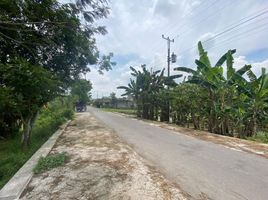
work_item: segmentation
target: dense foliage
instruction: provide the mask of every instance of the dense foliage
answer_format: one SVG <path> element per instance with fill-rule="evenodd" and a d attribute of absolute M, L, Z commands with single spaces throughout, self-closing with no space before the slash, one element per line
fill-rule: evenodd
<path fill-rule="evenodd" d="M 91 82 L 85 79 L 79 79 L 74 82 L 71 87 L 71 94 L 75 97 L 76 101 L 81 102 L 84 104 L 88 103 L 90 100 L 91 95 L 90 92 L 92 88 L 92 86 Z"/>
<path fill-rule="evenodd" d="M 131 79 L 128 86 L 119 86 L 118 89 L 123 89 L 126 91 L 124 95 L 131 95 L 136 103 L 137 107 L 137 113 L 138 117 L 141 117 L 147 119 L 158 119 L 159 113 L 162 121 L 168 121 L 168 108 L 169 104 L 167 103 L 166 98 L 168 95 L 166 91 L 167 86 L 173 87 L 176 85 L 173 79 L 180 77 L 181 75 L 166 77 L 164 75 L 164 70 L 150 71 L 147 70 L 145 65 L 141 65 L 142 70 L 137 70 L 130 66 L 130 68 L 135 79 Z"/>
<path fill-rule="evenodd" d="M 69 97 L 60 98 L 57 98 L 42 108 L 38 116 L 34 127 L 33 128 L 31 140 L 32 144 L 28 147 L 27 151 L 22 151 L 20 147 L 21 147 L 21 139 L 19 134 L 14 135 L 13 138 L 0 140 L 0 189 L 17 171 L 41 146 L 59 127 L 60 125 L 73 117 L 73 98 Z"/>
<path fill-rule="evenodd" d="M 166 111 L 165 107 L 170 103 L 172 121 L 177 124 L 188 127 L 192 126 L 196 129 L 207 130 L 213 133 L 244 138 L 254 136 L 256 136 L 257 132 L 267 130 L 268 122 L 268 75 L 263 67 L 260 77 L 258 77 L 253 73 L 251 65 L 246 65 L 239 69 L 235 69 L 233 65 L 233 55 L 236 51 L 231 49 L 219 59 L 213 67 L 208 56 L 200 41 L 198 44 L 199 55 L 199 59 L 195 60 L 196 65 L 196 69 L 192 68 L 182 67 L 175 68 L 176 71 L 185 72 L 189 74 L 186 80 L 174 87 L 166 88 L 163 73 L 156 72 L 150 73 L 144 67 L 142 72 L 132 69 L 135 80 L 130 80 L 129 86 L 121 86 L 120 89 L 125 89 L 126 93 L 132 95 L 138 106 L 138 116 L 147 119 L 158 119 L 158 110 L 162 113 Z"/>
<path fill-rule="evenodd" d="M 251 65 L 246 65 L 236 71 L 233 65 L 233 55 L 236 50 L 230 50 L 219 59 L 214 66 L 211 65 L 208 57 L 202 46 L 200 41 L 198 45 L 199 55 L 199 59 L 195 61 L 197 67 L 196 71 L 190 68 L 181 67 L 174 69 L 176 70 L 190 73 L 190 75 L 187 82 L 199 87 L 193 93 L 185 94 L 188 98 L 192 98 L 192 105 L 200 108 L 194 110 L 196 111 L 190 113 L 189 119 L 191 123 L 195 124 L 195 128 L 200 128 L 200 124 L 204 124 L 202 128 L 207 128 L 210 132 L 225 135 L 244 137 L 256 135 L 257 131 L 265 130 L 268 120 L 268 75 L 263 67 L 260 77 L 258 77 L 252 72 Z M 189 111 L 178 113 L 189 115 Z M 226 66 L 226 75 L 224 72 L 224 66 Z M 199 97 L 194 93 L 200 93 Z"/>
<path fill-rule="evenodd" d="M 5 0 L 0 2 L 0 114 L 0 138 L 10 138 L 21 129 L 23 132 L 22 142 L 24 146 L 28 146 L 30 142 L 30 137 L 34 122 L 41 107 L 56 97 L 65 93 L 75 80 L 79 79 L 81 74 L 91 71 L 88 66 L 93 64 L 99 66 L 100 72 L 104 70 L 110 70 L 115 63 L 111 62 L 112 54 L 101 56 L 96 46 L 94 34 L 106 34 L 106 29 L 95 25 L 95 21 L 101 18 L 106 17 L 109 12 L 106 0 L 95 1 L 93 0 L 78 0 L 73 3 L 60 3 L 56 0 L 27 0 L 23 1 L 17 0 Z"/>

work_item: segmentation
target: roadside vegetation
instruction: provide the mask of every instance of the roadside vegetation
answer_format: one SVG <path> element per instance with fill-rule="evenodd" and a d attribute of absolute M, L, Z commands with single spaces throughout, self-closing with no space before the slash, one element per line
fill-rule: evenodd
<path fill-rule="evenodd" d="M 261 132 L 257 132 L 257 134 L 253 136 L 249 137 L 246 138 L 249 140 L 265 143 L 268 143 L 268 131 L 264 132 L 265 131 L 259 131 Z"/>
<path fill-rule="evenodd" d="M 131 95 L 137 104 L 137 116 L 143 118 L 153 120 L 170 121 L 168 117 L 172 118 L 172 122 L 185 127 L 191 127 L 198 130 L 206 130 L 212 133 L 254 140 L 258 141 L 267 142 L 268 116 L 268 75 L 264 67 L 262 68 L 261 75 L 257 75 L 253 73 L 251 65 L 246 65 L 239 69 L 234 68 L 233 63 L 233 55 L 237 50 L 229 50 L 212 66 L 207 53 L 204 49 L 201 42 L 198 42 L 199 59 L 195 60 L 196 67 L 178 67 L 173 70 L 189 74 L 178 84 L 172 80 L 175 78 L 182 77 L 182 75 L 172 76 L 169 79 L 163 75 L 163 71 L 159 71 L 151 72 L 147 70 L 145 65 L 141 65 L 143 70 L 139 71 L 131 67 L 133 78 L 127 86 L 121 86 L 117 87 L 126 91 L 124 95 Z"/>
<path fill-rule="evenodd" d="M 117 108 L 102 108 L 103 111 L 118 113 L 120 113 L 130 115 L 136 115 L 137 111 L 134 109 Z"/>
<path fill-rule="evenodd" d="M 65 163 L 68 157 L 65 153 L 61 153 L 57 154 L 49 155 L 46 157 L 41 157 L 38 161 L 37 165 L 33 168 L 34 173 L 41 173 L 56 167 L 61 166 Z"/>
<path fill-rule="evenodd" d="M 76 0 L 71 3 L 62 3 L 56 0 L 41 1 L 37 0 L 28 0 L 24 1 L 0 1 L 0 8 L 0 125 L 0 188 L 58 128 L 62 124 L 73 116 L 73 112 L 76 101 L 89 101 L 89 92 L 92 88 L 91 83 L 83 78 L 87 72 L 90 72 L 90 66 L 94 65 L 101 72 L 111 70 L 115 63 L 111 61 L 113 54 L 101 55 L 96 45 L 95 38 L 96 34 L 104 35 L 107 31 L 105 27 L 96 25 L 97 20 L 108 17 L 109 11 L 107 0 L 94 1 L 90 0 Z"/>
<path fill-rule="evenodd" d="M 59 127 L 62 124 L 73 117 L 73 105 L 72 99 L 68 98 L 57 98 L 46 106 L 42 108 L 34 126 L 32 133 L 31 141 L 31 145 L 25 150 L 21 150 L 21 138 L 19 134 L 16 134 L 13 138 L 0 140 L 0 187 L 1 189 L 4 185 L 17 171 L 47 140 Z"/>

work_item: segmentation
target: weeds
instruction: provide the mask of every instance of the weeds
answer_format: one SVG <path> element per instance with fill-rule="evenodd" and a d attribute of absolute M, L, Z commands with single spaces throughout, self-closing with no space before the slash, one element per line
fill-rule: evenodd
<path fill-rule="evenodd" d="M 61 153 L 59 154 L 49 155 L 46 157 L 41 157 L 38 162 L 34 169 L 33 168 L 34 173 L 41 173 L 43 172 L 59 166 L 62 166 L 66 161 L 68 157 L 65 153 Z"/>
<path fill-rule="evenodd" d="M 111 112 L 120 113 L 131 115 L 136 115 L 136 110 L 134 109 L 127 109 L 113 108 L 102 108 L 103 111 Z"/>
<path fill-rule="evenodd" d="M 249 137 L 246 139 L 251 140 L 264 143 L 268 143 L 268 132 L 258 132 L 256 135 L 256 136 Z"/>
<path fill-rule="evenodd" d="M 23 151 L 22 152 L 21 145 L 21 134 L 17 133 L 15 138 L 10 139 L 0 140 L 0 190 L 5 184 L 23 165 L 48 139 L 59 127 L 61 125 L 73 116 L 72 103 L 69 99 L 57 99 L 50 103 L 49 103 L 48 107 L 43 109 L 40 113 L 36 122 L 33 129 L 30 147 Z"/>

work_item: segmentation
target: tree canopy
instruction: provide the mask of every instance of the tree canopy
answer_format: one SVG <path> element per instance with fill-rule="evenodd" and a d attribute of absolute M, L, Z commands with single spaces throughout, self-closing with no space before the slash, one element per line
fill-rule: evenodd
<path fill-rule="evenodd" d="M 90 99 L 90 92 L 92 88 L 92 86 L 91 82 L 85 79 L 80 79 L 76 81 L 75 81 L 71 88 L 71 94 L 75 96 L 78 99 L 76 100 L 84 104 L 88 103 Z"/>
<path fill-rule="evenodd" d="M 213 133 L 244 138 L 254 136 L 260 131 L 265 131 L 268 127 L 268 75 L 264 67 L 260 76 L 258 77 L 253 73 L 251 65 L 246 65 L 237 70 L 233 65 L 233 55 L 237 50 L 229 50 L 213 65 L 210 60 L 208 54 L 203 47 L 201 42 L 198 43 L 199 59 L 195 60 L 196 67 L 178 67 L 173 70 L 187 73 L 186 79 L 177 84 L 171 80 L 182 76 L 180 75 L 171 76 L 169 80 L 164 75 L 163 71 L 149 72 L 143 64 L 141 72 L 130 66 L 134 79 L 130 79 L 129 85 L 117 87 L 126 91 L 124 95 L 132 95 L 137 105 L 138 117 L 156 120 L 160 117 L 161 121 L 169 121 L 169 117 L 168 108 L 170 108 L 172 121 L 177 124 L 188 127 L 193 126 L 195 129 L 206 130 Z"/>
<path fill-rule="evenodd" d="M 76 80 L 80 78 L 81 74 L 89 72 L 92 65 L 99 67 L 99 71 L 110 70 L 115 63 L 111 61 L 113 54 L 105 55 L 102 56 L 98 50 L 96 45 L 95 34 L 106 34 L 106 28 L 96 24 L 97 20 L 107 17 L 109 13 L 108 3 L 104 0 L 97 1 L 91 0 L 78 0 L 73 3 L 61 3 L 56 0 L 27 0 L 23 1 L 17 0 L 4 0 L 0 2 L 0 64 L 1 68 L 0 79 L 0 108 L 1 112 L 0 119 L 0 128 L 1 136 L 7 136 L 16 131 L 21 127 L 24 131 L 23 138 L 24 145 L 28 143 L 32 126 L 40 108 L 48 102 L 57 96 L 64 93 L 70 86 L 77 84 Z M 91 89 L 91 84 L 87 84 L 88 87 Z M 86 82 L 80 81 L 81 84 Z"/>

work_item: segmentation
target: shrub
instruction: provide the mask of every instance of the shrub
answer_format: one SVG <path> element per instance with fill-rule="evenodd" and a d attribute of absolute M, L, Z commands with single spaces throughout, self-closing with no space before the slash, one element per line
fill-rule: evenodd
<path fill-rule="evenodd" d="M 43 108 L 40 113 L 33 128 L 31 141 L 31 145 L 26 149 L 22 152 L 21 145 L 21 135 L 17 132 L 15 137 L 11 139 L 6 139 L 0 140 L 0 189 L 19 169 L 47 140 L 64 122 L 73 117 L 73 103 L 71 97 L 65 97 L 63 98 L 58 98 L 48 104 L 47 107 Z"/>
<path fill-rule="evenodd" d="M 259 132 L 255 135 L 257 136 L 248 137 L 247 139 L 260 142 L 267 143 L 268 143 L 268 132 Z"/>
<path fill-rule="evenodd" d="M 49 155 L 46 157 L 41 157 L 38 162 L 34 169 L 33 168 L 34 173 L 41 173 L 48 170 L 56 167 L 61 166 L 65 163 L 68 157 L 67 156 L 65 153 L 61 153 L 59 154 Z"/>

